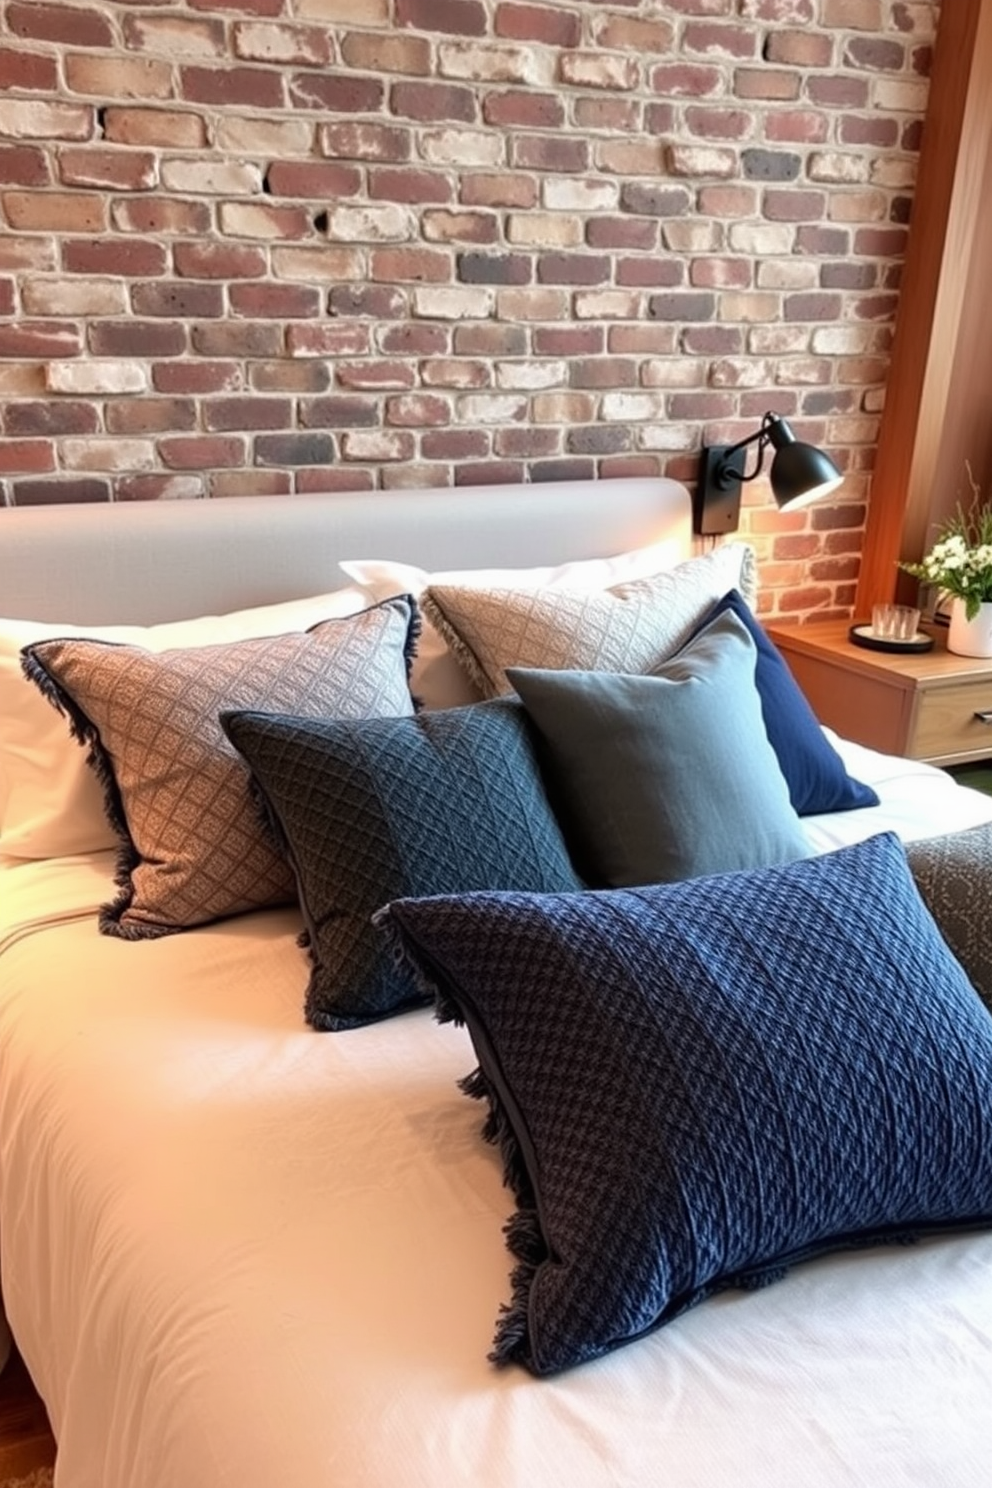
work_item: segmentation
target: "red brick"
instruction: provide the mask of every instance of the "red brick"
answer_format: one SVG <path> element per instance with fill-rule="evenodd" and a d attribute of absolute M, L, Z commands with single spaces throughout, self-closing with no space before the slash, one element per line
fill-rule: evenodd
<path fill-rule="evenodd" d="M 589 146 L 586 140 L 571 138 L 567 135 L 547 136 L 524 134 L 510 138 L 510 165 L 515 168 L 532 169 L 553 172 L 582 172 L 589 168 Z"/>
<path fill-rule="evenodd" d="M 472 88 L 445 83 L 422 82 L 399 82 L 392 85 L 390 96 L 390 109 L 394 115 L 424 122 L 452 121 L 470 123 L 477 120 L 476 96 Z"/>
<path fill-rule="evenodd" d="M 355 31 L 345 34 L 340 43 L 341 57 L 349 67 L 374 73 L 401 73 L 414 75 L 427 75 L 431 69 L 431 45 L 425 38 Z"/>
<path fill-rule="evenodd" d="M 90 149 L 67 149 L 60 152 L 58 161 L 60 177 L 64 184 L 101 187 L 127 191 L 145 190 L 157 184 L 157 161 L 149 151 Z"/>
<path fill-rule="evenodd" d="M 78 355 L 83 349 L 79 331 L 75 325 L 58 322 L 21 320 L 17 325 L 0 324 L 0 358 L 21 359 L 59 359 Z"/>
<path fill-rule="evenodd" d="M 842 74 L 812 74 L 804 79 L 804 87 L 811 103 L 819 107 L 841 110 L 863 110 L 869 108 L 869 85 L 866 80 Z"/>
<path fill-rule="evenodd" d="M 234 315 L 254 319 L 311 319 L 318 315 L 321 307 L 320 289 L 300 285 L 248 282 L 229 285 L 228 296 L 231 310 Z"/>
<path fill-rule="evenodd" d="M 408 309 L 407 297 L 400 289 L 385 285 L 338 286 L 331 290 L 328 307 L 331 315 L 346 317 L 368 317 L 378 320 L 404 318 Z"/>
<path fill-rule="evenodd" d="M 53 94 L 58 92 L 58 68 L 56 58 L 50 55 L 6 48 L 0 52 L 0 91 L 7 90 L 38 91 Z"/>
<path fill-rule="evenodd" d="M 82 47 L 96 47 L 109 48 L 114 45 L 114 34 L 109 17 L 92 7 L 80 8 L 45 3 L 41 0 L 10 0 L 6 8 L 6 25 L 11 35 Z"/>
<path fill-rule="evenodd" d="M 724 89 L 724 75 L 720 68 L 703 64 L 682 62 L 668 62 L 652 68 L 650 75 L 650 85 L 655 92 L 670 97 L 701 97 L 719 95 Z"/>
<path fill-rule="evenodd" d="M 415 385 L 416 374 L 412 365 L 397 361 L 387 362 L 377 361 L 339 364 L 336 369 L 336 378 L 339 385 L 354 390 L 367 391 L 409 389 Z"/>
<path fill-rule="evenodd" d="M 370 122 L 349 122 L 324 125 L 320 131 L 320 146 L 324 155 L 330 158 L 358 159 L 397 163 L 408 160 L 411 154 L 411 133 L 407 128 Z"/>
<path fill-rule="evenodd" d="M 740 99 L 775 101 L 790 101 L 799 98 L 801 83 L 805 81 L 808 88 L 810 79 L 804 81 L 799 71 L 776 70 L 769 68 L 754 69 L 740 68 L 735 71 L 733 81 L 733 94 Z"/>
<path fill-rule="evenodd" d="M 388 284 L 404 282 L 450 282 L 452 275 L 452 264 L 448 253 L 424 248 L 384 248 L 373 250 L 370 259 L 370 276 L 373 280 Z"/>
<path fill-rule="evenodd" d="M 194 499 L 204 496 L 204 483 L 199 474 L 163 475 L 143 474 L 117 477 L 114 483 L 114 499 L 121 502 L 132 501 L 178 499 Z"/>
<path fill-rule="evenodd" d="M 23 436 L 47 436 L 92 434 L 99 431 L 99 419 L 96 406 L 90 402 L 78 402 L 65 398 L 50 398 L 44 401 L 8 401 L 5 411 L 5 431 L 8 435 Z"/>
<path fill-rule="evenodd" d="M 379 425 L 379 412 L 377 403 L 374 399 L 351 396 L 332 395 L 302 401 L 299 408 L 300 423 L 309 428 L 373 428 Z"/>
<path fill-rule="evenodd" d="M 511 427 L 496 430 L 493 441 L 494 451 L 498 456 L 528 459 L 559 454 L 561 446 L 561 431 L 553 427 L 534 428 L 528 427 Z"/>
<path fill-rule="evenodd" d="M 533 276 L 533 266 L 531 256 L 524 254 L 486 253 L 460 253 L 457 258 L 457 276 L 460 282 L 470 284 L 525 285 L 531 283 Z"/>
<path fill-rule="evenodd" d="M 537 262 L 537 279 L 540 284 L 575 284 L 590 285 L 606 283 L 611 279 L 612 262 L 609 258 L 590 254 L 551 253 L 539 255 Z"/>
<path fill-rule="evenodd" d="M 682 333 L 682 348 L 684 352 L 691 355 L 714 356 L 739 354 L 744 348 L 744 337 L 742 329 L 737 326 L 706 325 L 686 327 Z"/>
<path fill-rule="evenodd" d="M 302 197 L 311 202 L 319 198 L 332 200 L 344 196 L 354 196 L 361 190 L 362 176 L 357 168 L 330 163 L 325 164 L 315 161 L 298 162 L 290 161 L 273 161 L 266 172 L 265 179 L 266 188 L 273 195 L 283 197 Z"/>
<path fill-rule="evenodd" d="M 485 458 L 490 451 L 490 437 L 487 431 L 480 429 L 445 429 L 425 432 L 421 440 L 421 452 L 426 459 L 453 460 Z"/>
<path fill-rule="evenodd" d="M 763 196 L 763 215 L 772 221 L 817 221 L 823 217 L 826 209 L 826 197 L 824 193 L 812 191 L 768 189 Z"/>
<path fill-rule="evenodd" d="M 623 97 L 586 96 L 576 98 L 574 102 L 574 117 L 576 126 L 596 131 L 607 131 L 629 134 L 639 131 L 642 127 L 641 106 L 637 101 Z M 669 122 L 656 129 L 645 116 L 644 127 L 651 133 L 660 133 L 671 127 L 670 116 L 672 111 L 668 109 Z"/>
<path fill-rule="evenodd" d="M 565 112 L 561 99 L 554 94 L 540 94 L 520 91 L 487 94 L 483 101 L 482 115 L 485 122 L 493 127 L 502 128 L 522 127 L 542 129 L 562 127 L 565 121 Z"/>
<path fill-rule="evenodd" d="M 524 464 L 520 461 L 496 460 L 477 463 L 470 463 L 455 468 L 455 486 L 518 484 L 524 480 L 526 472 Z"/>
<path fill-rule="evenodd" d="M 24 231 L 55 231 L 61 233 L 98 233 L 106 230 L 107 202 L 101 195 L 94 194 L 56 192 L 4 191 L 0 199 L 9 226 Z"/>
<path fill-rule="evenodd" d="M 147 278 L 159 277 L 167 272 L 169 264 L 167 250 L 158 242 L 107 237 L 93 240 L 74 239 L 64 242 L 62 250 L 62 264 L 67 273 L 106 275 Z"/>
<path fill-rule="evenodd" d="M 395 0 L 395 26 L 402 28 L 410 28 L 450 34 L 478 36 L 485 35 L 487 28 L 487 16 L 481 0 Z"/>
<path fill-rule="evenodd" d="M 259 68 L 243 67 L 214 68 L 186 66 L 180 69 L 180 85 L 183 98 L 195 102 L 222 105 L 240 105 L 254 108 L 284 108 L 286 103 L 281 72 Z"/>
<path fill-rule="evenodd" d="M 213 432 L 229 432 L 238 430 L 285 429 L 291 427 L 293 415 L 293 403 L 286 399 L 243 395 L 205 400 L 201 405 L 201 415 L 204 428 Z"/>
<path fill-rule="evenodd" d="M 177 357 L 185 355 L 188 349 L 185 327 L 177 323 L 170 324 L 133 318 L 126 321 L 100 321 L 90 325 L 87 338 L 89 352 L 96 357 L 106 356 L 122 358 Z"/>
<path fill-rule="evenodd" d="M 222 499 L 229 497 L 258 496 L 275 496 L 291 494 L 293 489 L 293 480 L 289 471 L 279 470 L 253 469 L 251 470 L 225 471 L 213 473 L 209 481 L 209 493 L 211 498 Z"/>
<path fill-rule="evenodd" d="M 0 474 L 28 472 L 37 473 L 55 470 L 54 450 L 48 441 L 7 439 L 0 437 Z"/>
<path fill-rule="evenodd" d="M 345 492 L 374 489 L 375 479 L 373 472 L 354 468 L 301 467 L 296 472 L 294 478 L 294 489 L 299 493 Z"/>
<path fill-rule="evenodd" d="M 200 355 L 223 358 L 240 356 L 256 358 L 278 356 L 282 352 L 284 335 L 289 338 L 292 328 L 285 331 L 277 322 L 253 323 L 226 319 L 193 326 L 190 333 L 193 350 Z"/>
<path fill-rule="evenodd" d="M 368 193 L 370 199 L 419 204 L 451 202 L 454 194 L 454 186 L 450 177 L 438 173 L 409 168 L 380 167 L 369 170 Z"/>
<path fill-rule="evenodd" d="M 833 42 L 828 32 L 816 29 L 800 30 L 777 28 L 770 31 L 765 42 L 765 59 L 773 63 L 782 63 L 793 67 L 822 69 L 831 67 L 833 60 Z"/>
<path fill-rule="evenodd" d="M 530 479 L 535 482 L 548 482 L 586 480 L 594 479 L 596 474 L 595 461 L 589 458 L 574 457 L 556 460 L 536 461 L 530 466 Z"/>
<path fill-rule="evenodd" d="M 211 229 L 211 209 L 204 203 L 163 198 L 145 199 L 136 198 L 115 203 L 111 213 L 114 225 L 119 231 L 139 233 L 150 236 L 206 235 Z"/>
<path fill-rule="evenodd" d="M 197 423 L 197 409 L 193 399 L 156 398 L 144 396 L 139 398 L 110 399 L 105 403 L 104 415 L 107 432 L 118 434 L 140 434 L 183 431 L 195 428 Z"/>
<path fill-rule="evenodd" d="M 634 182 L 626 182 L 621 189 L 621 209 L 639 216 L 668 217 L 682 217 L 690 213 L 691 195 L 684 187 Z"/>
<path fill-rule="evenodd" d="M 243 15 L 252 15 L 262 17 L 277 17 L 283 13 L 285 6 L 285 0 L 188 0 L 189 8 L 193 10 L 209 11 L 213 12 L 230 11 Z M 167 4 L 172 0 L 166 0 Z"/>
<path fill-rule="evenodd" d="M 685 52 L 747 59 L 755 57 L 758 53 L 759 34 L 754 28 L 730 23 L 698 21 L 686 23 L 682 35 L 682 46 Z M 770 55 L 767 60 L 775 60 Z"/>
<path fill-rule="evenodd" d="M 903 43 L 879 37 L 851 37 L 844 48 L 843 62 L 848 67 L 875 72 L 901 72 L 904 68 L 906 56 L 906 49 Z"/>
<path fill-rule="evenodd" d="M 260 278 L 267 272 L 267 261 L 265 251 L 256 247 L 218 242 L 200 241 L 196 242 L 177 242 L 173 249 L 173 259 L 176 273 L 182 278 L 217 279 Z"/>
<path fill-rule="evenodd" d="M 51 480 L 15 480 L 10 483 L 14 506 L 23 506 L 107 502 L 111 499 L 109 483 L 104 479 L 73 477 L 64 477 Z"/>
<path fill-rule="evenodd" d="M 525 4 L 503 3 L 496 6 L 495 32 L 497 36 L 518 40 L 539 42 L 551 46 L 573 48 L 579 44 L 582 32 L 581 18 L 578 12 L 563 5 L 553 7 Z"/>
<path fill-rule="evenodd" d="M 329 363 L 312 359 L 288 361 L 282 359 L 269 361 L 252 361 L 248 367 L 248 381 L 251 388 L 258 392 L 299 393 L 314 394 L 326 391 L 331 384 L 331 369 Z M 233 384 L 241 387 L 241 382 Z"/>
<path fill-rule="evenodd" d="M 820 323 L 841 318 L 844 300 L 840 294 L 819 293 L 786 295 L 783 298 L 783 316 L 786 321 L 812 321 Z"/>
<path fill-rule="evenodd" d="M 861 228 L 854 233 L 853 250 L 855 254 L 885 258 L 899 258 L 905 254 L 907 237 L 906 229 L 902 227 L 891 228 Z"/>
<path fill-rule="evenodd" d="M 197 395 L 235 391 L 243 387 L 243 373 L 239 362 L 200 360 L 184 358 L 178 362 L 168 362 L 154 365 L 152 369 L 153 386 L 161 393 Z"/>
<path fill-rule="evenodd" d="M 535 355 L 546 356 L 583 357 L 596 355 L 605 349 L 606 339 L 604 328 L 600 325 L 537 326 L 533 333 Z"/>
<path fill-rule="evenodd" d="M 157 443 L 158 454 L 166 468 L 198 471 L 214 467 L 238 467 L 244 465 L 246 460 L 246 444 L 243 438 L 234 437 L 178 436 L 160 439 Z"/>
<path fill-rule="evenodd" d="M 473 172 L 462 177 L 460 185 L 460 201 L 467 206 L 475 205 L 526 209 L 536 205 L 539 198 L 537 182 L 532 176 L 517 174 L 512 175 L 503 173 L 492 174 Z"/>
<path fill-rule="evenodd" d="M 308 431 L 258 435 L 253 443 L 255 464 L 267 466 L 312 466 L 333 464 L 335 457 L 334 441 L 330 435 Z"/>
<path fill-rule="evenodd" d="M 657 249 L 659 238 L 659 223 L 652 219 L 591 217 L 586 224 L 586 240 L 591 248 L 639 249 L 647 251 Z"/>
<path fill-rule="evenodd" d="M 747 110 L 710 107 L 705 108 L 689 106 L 684 110 L 684 117 L 690 134 L 697 138 L 727 140 L 743 140 L 749 138 L 753 129 L 753 114 Z M 768 129 L 777 116 L 772 116 L 766 125 Z"/>
<path fill-rule="evenodd" d="M 383 81 L 377 78 L 337 73 L 297 72 L 289 78 L 289 93 L 292 104 L 297 107 L 349 114 L 372 112 L 378 112 L 383 105 L 385 90 Z"/>
<path fill-rule="evenodd" d="M 417 356 L 443 356 L 450 348 L 450 331 L 447 326 L 418 323 L 400 323 L 381 328 L 377 333 L 378 345 L 383 354 L 391 354 Z"/>
<path fill-rule="evenodd" d="M 829 137 L 829 118 L 825 113 L 811 110 L 783 110 L 768 114 L 765 123 L 765 138 L 772 142 L 821 143 Z"/>
<path fill-rule="evenodd" d="M 0 185 L 13 185 L 29 187 L 44 186 L 50 183 L 50 175 L 47 154 L 37 147 L 25 145 L 0 146 Z"/>
<path fill-rule="evenodd" d="M 867 145 L 881 149 L 891 148 L 897 143 L 899 136 L 899 127 L 896 119 L 870 115 L 842 114 L 839 120 L 838 137 L 841 144 L 856 145 Z"/>
<path fill-rule="evenodd" d="M 223 292 L 219 285 L 199 283 L 138 283 L 130 289 L 132 306 L 136 314 L 195 320 L 222 317 L 225 312 Z"/>
<path fill-rule="evenodd" d="M 593 22 L 593 36 L 597 45 L 609 49 L 632 50 L 644 55 L 665 54 L 671 51 L 674 39 L 675 29 L 671 21 L 646 20 L 630 17 L 608 15 Z"/>
<path fill-rule="evenodd" d="M 88 95 L 102 101 L 108 98 L 170 99 L 174 97 L 172 65 L 164 61 L 152 61 L 146 58 L 128 58 L 118 53 L 106 56 L 95 53 L 69 53 L 63 61 L 67 88 L 72 93 Z"/>
<path fill-rule="evenodd" d="M 161 146 L 184 149 L 203 147 L 206 142 L 205 124 L 202 116 L 190 111 L 110 107 L 104 111 L 103 136 L 107 142 L 134 145 Z"/>
<path fill-rule="evenodd" d="M 451 409 L 447 400 L 440 396 L 424 393 L 409 393 L 387 398 L 385 404 L 385 421 L 390 426 L 430 427 L 448 425 L 451 421 Z"/>

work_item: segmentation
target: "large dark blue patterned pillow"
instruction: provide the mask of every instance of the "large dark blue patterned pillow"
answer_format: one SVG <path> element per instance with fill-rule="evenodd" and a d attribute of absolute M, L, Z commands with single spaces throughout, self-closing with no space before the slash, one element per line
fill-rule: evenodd
<path fill-rule="evenodd" d="M 828 740 L 786 662 L 738 591 L 732 589 L 706 614 L 694 632 L 695 637 L 721 615 L 731 612 L 744 623 L 757 649 L 755 680 L 767 735 L 788 784 L 791 803 L 799 816 L 840 811 L 879 805 L 877 792 L 849 775 L 841 757 Z"/>
<path fill-rule="evenodd" d="M 489 1136 L 500 1141 L 519 1206 L 507 1233 L 519 1263 L 492 1357 L 545 1375 L 595 1357 L 657 1328 L 720 1288 L 763 1285 L 792 1263 L 826 1250 L 910 1238 L 922 1232 L 992 1223 L 992 1020 L 921 903 L 896 836 L 887 834 L 818 858 L 678 883 L 570 896 L 477 895 L 392 904 L 377 917 L 437 994 L 440 1013 L 467 1022 L 482 1069 L 466 1086 L 490 1099 Z"/>
<path fill-rule="evenodd" d="M 397 965 L 371 927 L 371 913 L 387 901 L 400 896 L 496 889 L 569 892 L 581 889 L 542 787 L 526 713 L 517 701 L 501 700 L 459 709 L 374 720 L 380 726 L 368 729 L 351 720 L 317 720 L 244 711 L 222 713 L 224 731 L 247 763 L 296 876 L 312 962 L 305 1006 L 307 1021 L 321 1029 L 339 1029 L 366 1023 L 425 1000 L 407 969 Z"/>

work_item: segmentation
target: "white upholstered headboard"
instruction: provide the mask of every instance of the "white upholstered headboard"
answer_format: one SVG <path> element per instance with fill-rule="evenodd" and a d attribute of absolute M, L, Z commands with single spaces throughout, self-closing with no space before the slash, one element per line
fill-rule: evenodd
<path fill-rule="evenodd" d="M 337 565 L 341 559 L 378 558 L 404 561 L 432 570 L 459 567 L 532 566 L 614 554 L 665 538 L 675 539 L 688 555 L 692 548 L 689 494 L 683 486 L 666 479 L 612 479 L 604 481 L 316 496 L 248 498 L 0 509 L 0 616 L 82 624 L 155 623 L 322 593 L 347 582 Z"/>

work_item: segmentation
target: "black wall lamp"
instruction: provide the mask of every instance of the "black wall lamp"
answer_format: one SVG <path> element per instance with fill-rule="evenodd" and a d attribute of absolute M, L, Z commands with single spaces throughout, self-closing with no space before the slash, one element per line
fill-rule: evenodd
<path fill-rule="evenodd" d="M 693 500 L 693 523 L 696 534 L 716 535 L 735 531 L 739 524 L 742 483 L 756 478 L 761 470 L 765 450 L 770 444 L 775 451 L 769 473 L 773 496 L 780 510 L 793 509 L 820 498 L 841 484 L 843 477 L 831 459 L 817 447 L 797 440 L 786 420 L 767 411 L 758 432 L 734 445 L 703 446 L 698 481 Z M 748 474 L 745 469 L 747 447 L 757 442 L 756 467 Z"/>

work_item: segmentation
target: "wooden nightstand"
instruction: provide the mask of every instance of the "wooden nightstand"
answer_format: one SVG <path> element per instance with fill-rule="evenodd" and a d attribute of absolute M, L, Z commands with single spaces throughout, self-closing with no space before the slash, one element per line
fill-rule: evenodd
<path fill-rule="evenodd" d="M 820 721 L 843 736 L 879 750 L 944 766 L 992 757 L 992 661 L 948 654 L 942 629 L 936 628 L 934 649 L 923 653 L 887 653 L 856 646 L 847 638 L 851 621 L 815 622 L 793 627 L 770 624 L 765 629 L 784 657 Z"/>

